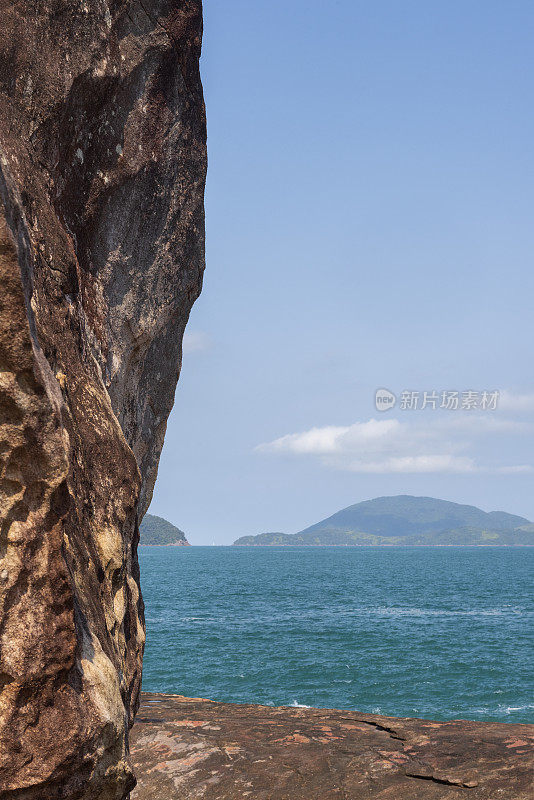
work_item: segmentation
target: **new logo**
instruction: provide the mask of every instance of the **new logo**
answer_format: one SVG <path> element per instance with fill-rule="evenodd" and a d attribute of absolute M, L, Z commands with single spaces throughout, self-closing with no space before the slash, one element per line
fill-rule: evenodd
<path fill-rule="evenodd" d="M 376 391 L 375 396 L 375 406 L 377 410 L 383 412 L 389 410 L 395 406 L 396 401 L 396 397 L 393 393 L 386 389 L 382 388 Z"/>

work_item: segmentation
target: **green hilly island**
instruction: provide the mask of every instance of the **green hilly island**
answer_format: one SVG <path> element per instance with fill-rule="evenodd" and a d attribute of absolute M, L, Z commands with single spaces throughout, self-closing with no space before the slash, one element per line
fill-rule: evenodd
<path fill-rule="evenodd" d="M 501 511 L 485 512 L 474 506 L 464 505 L 434 498 L 399 495 L 401 496 L 382 497 L 352 505 L 313 525 L 295 534 L 269 533 L 241 537 L 233 543 L 238 546 L 423 546 L 505 546 L 534 545 L 534 524 L 525 518 Z"/>
<path fill-rule="evenodd" d="M 184 532 L 163 518 L 150 514 L 146 514 L 140 526 L 140 545 L 179 546 L 190 546 Z"/>

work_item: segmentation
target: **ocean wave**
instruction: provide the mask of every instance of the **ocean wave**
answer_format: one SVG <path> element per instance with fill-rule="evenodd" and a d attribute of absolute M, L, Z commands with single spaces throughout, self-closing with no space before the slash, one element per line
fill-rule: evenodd
<path fill-rule="evenodd" d="M 526 704 L 519 706 L 499 706 L 497 711 L 507 714 L 526 711 L 534 709 L 534 704 Z"/>
<path fill-rule="evenodd" d="M 462 616 L 474 617 L 505 616 L 510 614 L 517 615 L 529 615 L 529 613 L 517 608 L 468 609 L 453 610 L 447 609 L 434 609 L 414 607 L 374 607 L 376 608 L 357 609 L 355 613 L 362 612 L 386 616 L 409 616 L 452 617 Z"/>
<path fill-rule="evenodd" d="M 476 714 L 493 715 L 497 714 L 502 715 L 507 715 L 519 712 L 522 712 L 534 710 L 534 704 L 527 704 L 514 706 L 501 704 L 495 707 L 484 706 L 482 707 L 477 707 L 470 709 L 470 713 Z"/>

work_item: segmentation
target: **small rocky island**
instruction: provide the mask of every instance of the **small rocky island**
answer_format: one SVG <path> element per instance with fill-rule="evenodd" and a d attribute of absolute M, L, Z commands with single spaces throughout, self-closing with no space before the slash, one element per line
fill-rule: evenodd
<path fill-rule="evenodd" d="M 165 519 L 156 515 L 146 514 L 140 526 L 140 535 L 139 546 L 190 546 L 184 532 Z"/>
<path fill-rule="evenodd" d="M 525 518 L 504 512 L 485 512 L 474 506 L 464 505 L 434 498 L 400 495 L 388 497 L 382 497 L 352 505 L 313 525 L 295 534 L 269 533 L 241 537 L 233 543 L 237 546 L 534 546 L 534 524 Z"/>

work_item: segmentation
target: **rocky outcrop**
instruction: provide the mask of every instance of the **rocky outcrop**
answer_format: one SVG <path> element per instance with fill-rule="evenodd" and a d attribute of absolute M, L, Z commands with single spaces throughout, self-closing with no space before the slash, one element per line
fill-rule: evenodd
<path fill-rule="evenodd" d="M 216 703 L 205 700 L 145 693 L 132 736 L 132 753 L 139 775 L 139 784 L 132 794 L 132 800 L 244 800 L 426 800 L 531 800 L 534 770 L 534 726 L 484 722 L 434 722 L 426 720 L 392 718 L 349 711 L 300 708 L 280 708 Z"/>
<path fill-rule="evenodd" d="M 125 797 L 134 784 L 128 753 L 128 732 L 138 704 L 144 631 L 137 559 L 138 524 L 149 503 L 181 361 L 181 340 L 190 309 L 200 290 L 204 259 L 203 193 L 205 172 L 205 116 L 198 66 L 202 28 L 200 0 L 39 0 L 16 0 L 3 6 L 0 36 L 0 615 L 0 798 L 114 800 Z"/>

